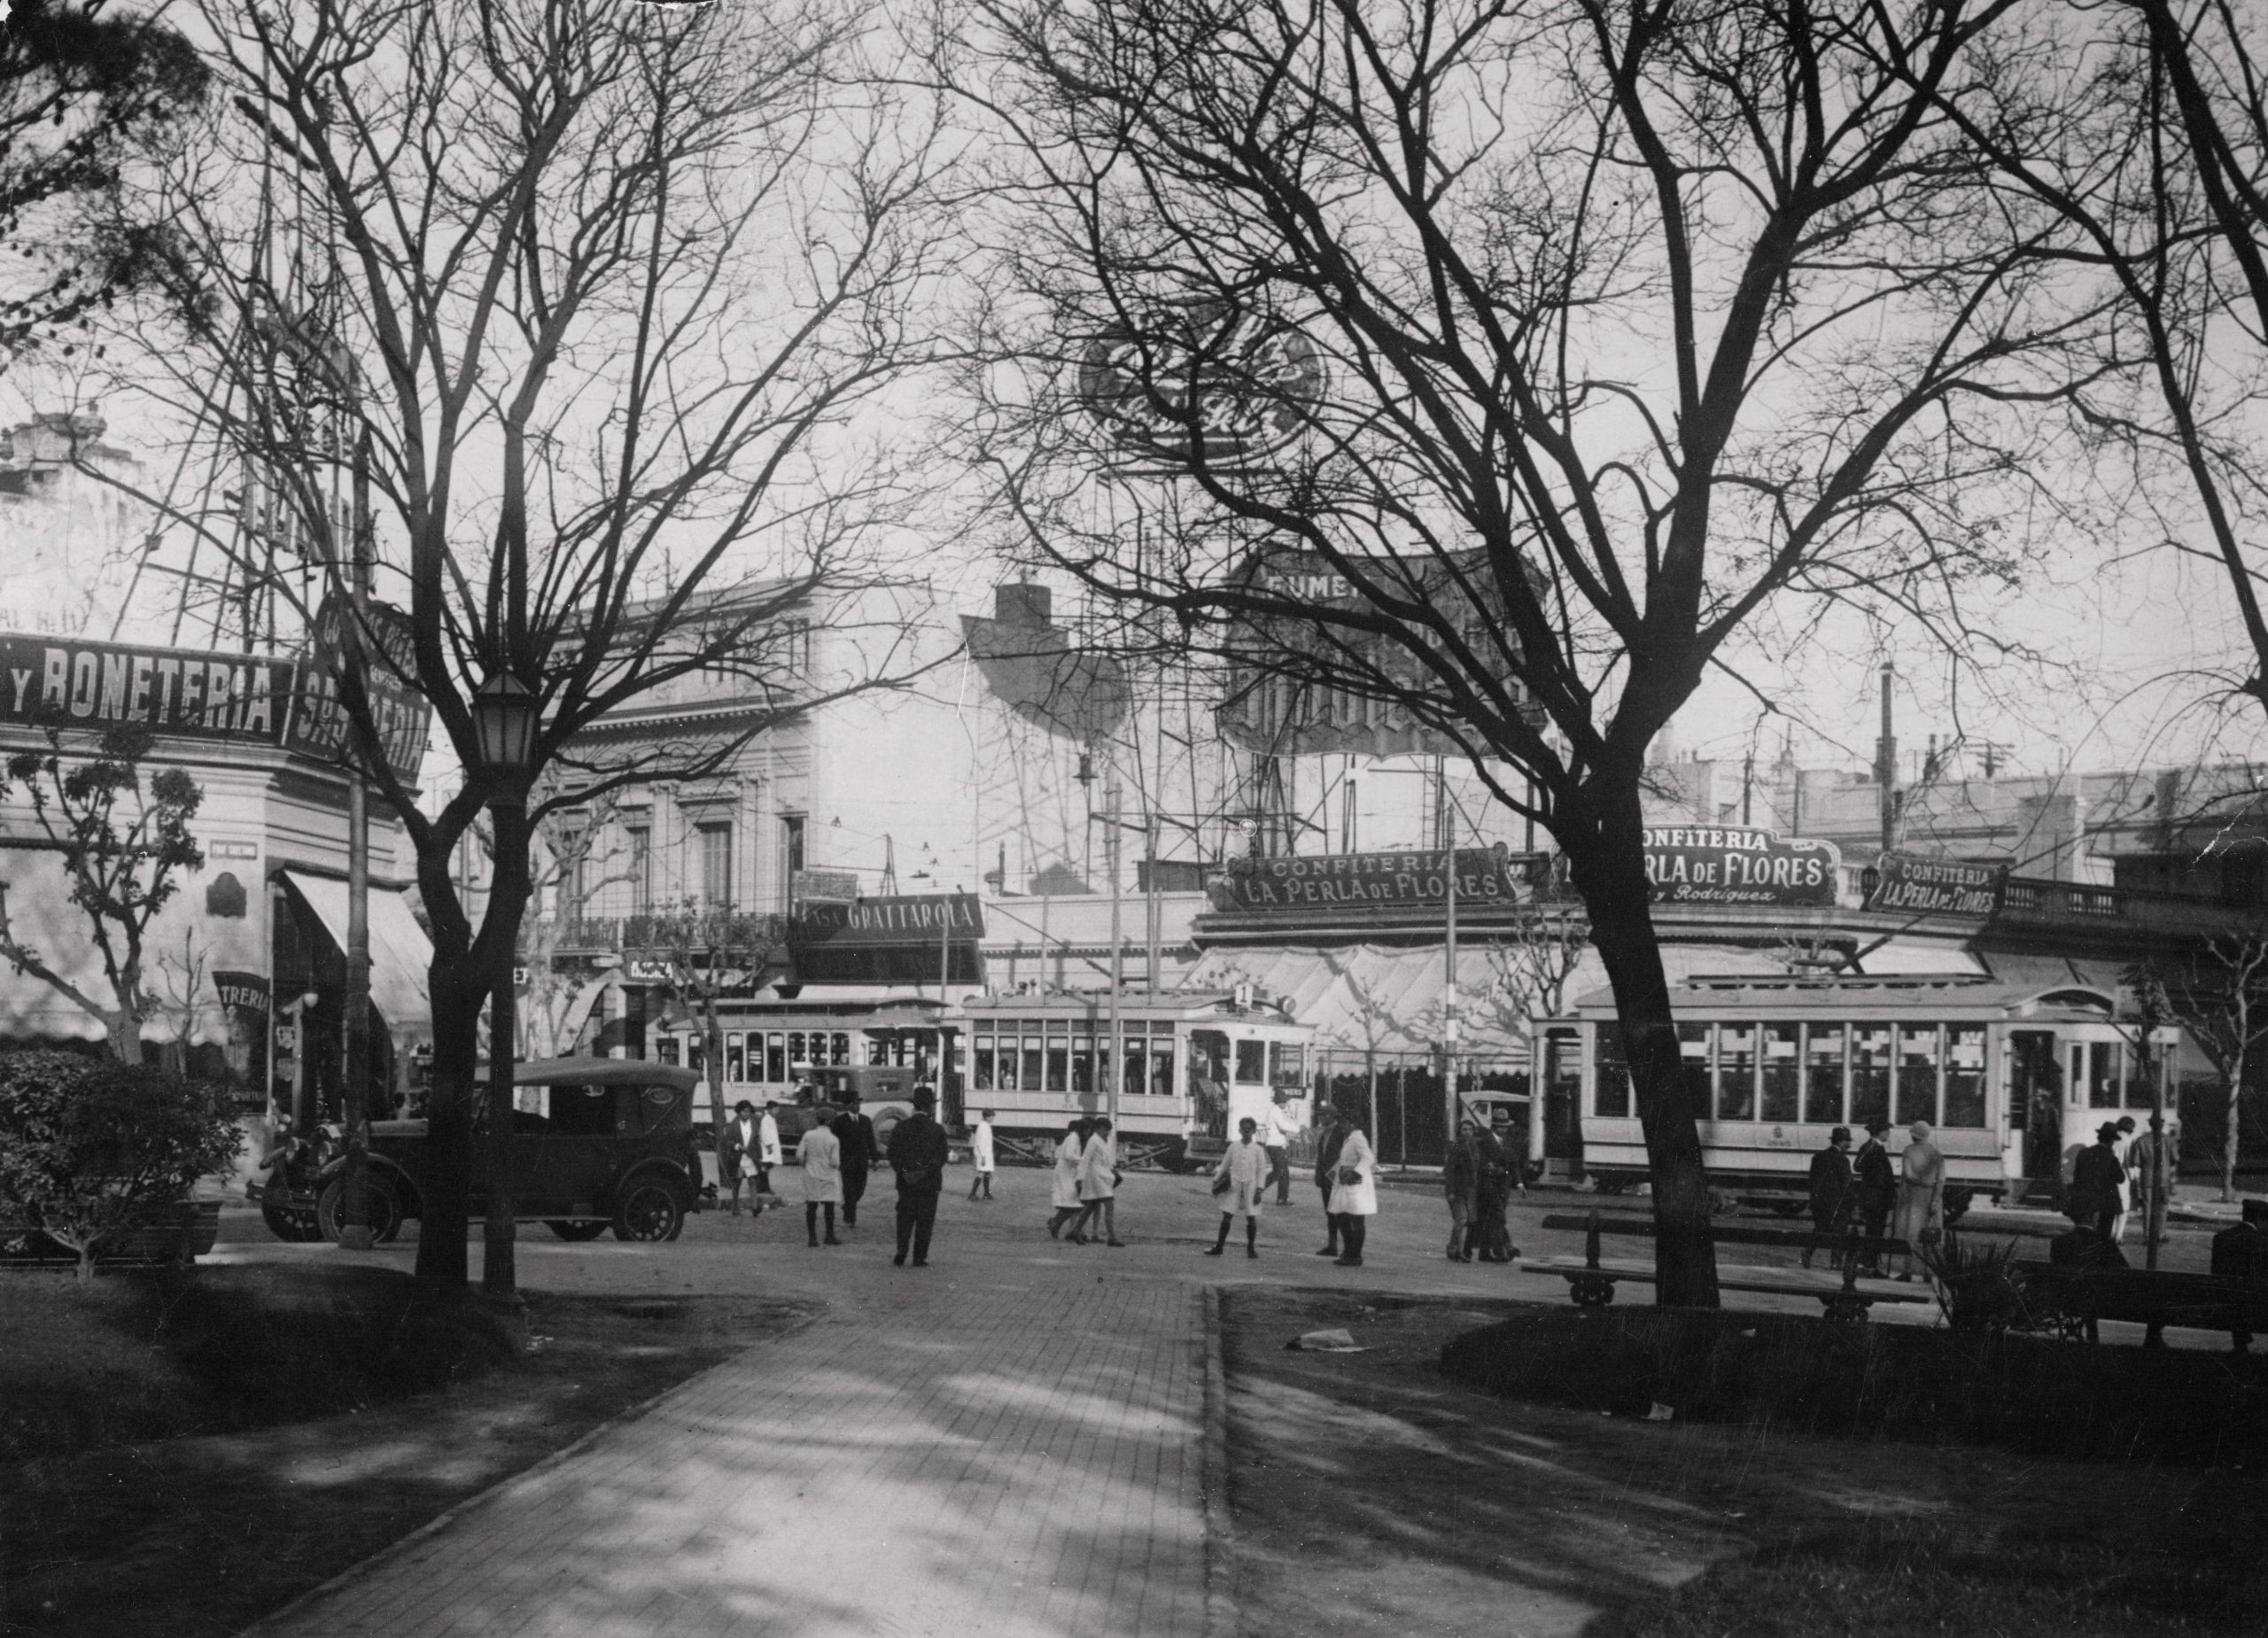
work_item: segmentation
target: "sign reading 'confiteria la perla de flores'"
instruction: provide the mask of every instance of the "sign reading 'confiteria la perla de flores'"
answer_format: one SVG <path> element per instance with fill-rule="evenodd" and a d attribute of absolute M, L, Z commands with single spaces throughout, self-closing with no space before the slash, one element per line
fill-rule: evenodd
<path fill-rule="evenodd" d="M 1767 830 L 1732 827 L 1665 827 L 1644 831 L 1645 872 L 1655 903 L 1829 906 L 1835 903 L 1840 858 L 1838 849 L 1826 841 L 1784 838 Z"/>

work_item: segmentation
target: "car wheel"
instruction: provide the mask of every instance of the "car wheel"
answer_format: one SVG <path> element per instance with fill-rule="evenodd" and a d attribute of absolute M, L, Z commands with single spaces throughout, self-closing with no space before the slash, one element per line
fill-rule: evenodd
<path fill-rule="evenodd" d="M 374 1172 L 365 1176 L 364 1188 L 367 1217 L 373 1244 L 389 1243 L 399 1236 L 401 1222 L 400 1208 L 392 1191 L 382 1176 Z M 337 1244 L 344 1226 L 344 1176 L 336 1178 L 324 1187 L 318 1199 L 316 1224 L 318 1238 Z"/>
<path fill-rule="evenodd" d="M 302 1243 L 316 1238 L 314 1227 L 305 1215 L 272 1205 L 263 1205 L 260 1209 L 263 1221 L 278 1239 L 289 1243 Z"/>
<path fill-rule="evenodd" d="M 560 1240 L 571 1242 L 582 1242 L 593 1239 L 606 1232 L 610 1225 L 605 1222 L 547 1220 L 547 1225 Z"/>
<path fill-rule="evenodd" d="M 631 1182 L 618 1202 L 612 1225 L 615 1237 L 621 1241 L 663 1242 L 676 1240 L 682 1230 L 684 1211 L 677 1192 L 661 1180 L 648 1178 Z"/>

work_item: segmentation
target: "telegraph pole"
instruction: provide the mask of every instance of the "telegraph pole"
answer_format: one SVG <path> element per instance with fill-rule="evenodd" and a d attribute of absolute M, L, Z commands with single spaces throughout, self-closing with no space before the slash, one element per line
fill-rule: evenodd
<path fill-rule="evenodd" d="M 1897 742 L 1894 735 L 1891 694 L 1894 668 L 1887 660 L 1880 667 L 1880 705 L 1881 730 L 1877 746 L 1876 772 L 1879 788 L 1881 844 L 1885 852 L 1895 847 L 1898 816 L 1898 801 L 1895 788 L 1897 772 Z"/>
<path fill-rule="evenodd" d="M 1121 790 L 1114 758 L 1106 785 L 1107 822 L 1106 858 L 1110 881 L 1110 926 L 1111 947 L 1109 1016 L 1109 1042 L 1102 1061 L 1107 1067 L 1108 1081 L 1107 1112 L 1112 1126 L 1114 1144 L 1117 1140 L 1122 1075 L 1118 1064 L 1122 1044 L 1122 1008 L 1123 949 L 1122 935 L 1122 892 L 1120 878 L 1120 817 Z"/>
<path fill-rule="evenodd" d="M 348 725 L 348 948 L 346 953 L 343 1107 L 345 1160 L 339 1249 L 365 1253 L 372 1249 L 367 1197 L 370 1052 L 368 785 L 356 734 Z M 354 669 L 368 698 L 370 669 L 363 641 L 363 624 L 372 587 L 371 543 L 366 531 L 369 494 L 369 441 L 366 431 L 357 445 L 349 521 L 348 604 L 341 626 L 340 654 Z"/>

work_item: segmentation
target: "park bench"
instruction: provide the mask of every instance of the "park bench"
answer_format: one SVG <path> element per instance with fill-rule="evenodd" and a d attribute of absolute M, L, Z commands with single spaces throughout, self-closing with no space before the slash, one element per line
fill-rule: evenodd
<path fill-rule="evenodd" d="M 1873 1301 L 1928 1301 L 1933 1295 L 1932 1288 L 1905 1286 L 1875 1279 L 1860 1285 L 1856 1269 L 1861 1258 L 1905 1254 L 1909 1248 L 1902 1238 L 1865 1237 L 1856 1233 L 1822 1235 L 1793 1230 L 1740 1225 L 1711 1228 L 1713 1242 L 1830 1250 L 1840 1263 L 1840 1277 L 1833 1271 L 1751 1266 L 1720 1266 L 1720 1289 L 1817 1298 L 1828 1319 L 1845 1323 L 1863 1322 Z M 1601 1258 L 1601 1237 L 1610 1234 L 1651 1238 L 1657 1230 L 1651 1218 L 1605 1215 L 1595 1210 L 1586 1215 L 1559 1214 L 1545 1216 L 1542 1226 L 1548 1230 L 1584 1230 L 1587 1251 L 1581 1260 L 1565 1257 L 1523 1259 L 1523 1267 L 1566 1277 L 1572 1301 L 1583 1308 L 1611 1304 L 1618 1280 L 1650 1283 L 1657 1277 L 1651 1264 Z"/>
<path fill-rule="evenodd" d="M 191 1200 L 173 1208 L 168 1215 L 135 1230 L 101 1254 L 97 1261 L 100 1267 L 149 1266 L 188 1262 L 212 1250 L 217 1239 L 221 1204 L 218 1200 Z M 76 1261 L 76 1255 L 31 1224 L 12 1215 L 7 1207 L 0 1206 L 0 1263 L 49 1263 Z"/>
<path fill-rule="evenodd" d="M 2099 1322 L 2107 1318 L 2146 1325 L 2145 1347 L 2163 1347 L 2165 1325 L 2230 1332 L 2235 1351 L 2247 1352 L 2254 1331 L 2268 1329 L 2268 1288 L 2210 1274 L 2023 1261 L 2014 1265 L 2035 1322 L 2094 1343 L 2099 1340 Z"/>

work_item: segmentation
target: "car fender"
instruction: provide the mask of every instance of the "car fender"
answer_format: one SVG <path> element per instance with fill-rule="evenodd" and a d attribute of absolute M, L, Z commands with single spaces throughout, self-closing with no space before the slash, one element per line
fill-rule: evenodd
<path fill-rule="evenodd" d="M 631 1185 L 649 1176 L 658 1176 L 666 1180 L 676 1189 L 684 1209 L 689 1212 L 698 1209 L 702 1196 L 700 1184 L 688 1175 L 684 1165 L 665 1156 L 645 1156 L 634 1161 L 617 1176 L 611 1186 L 611 1198 L 617 1202 Z"/>
<path fill-rule="evenodd" d="M 415 1184 L 400 1166 L 383 1155 L 373 1153 L 366 1157 L 372 1175 L 384 1176 L 388 1187 L 394 1192 L 401 1216 L 405 1219 L 422 1219 L 422 1199 Z M 338 1157 L 325 1166 L 318 1176 L 312 1196 L 318 1198 L 331 1181 L 344 1174 L 345 1157 Z"/>

